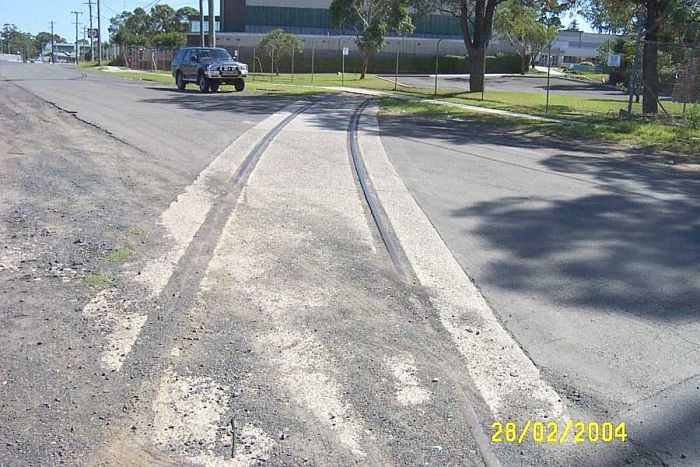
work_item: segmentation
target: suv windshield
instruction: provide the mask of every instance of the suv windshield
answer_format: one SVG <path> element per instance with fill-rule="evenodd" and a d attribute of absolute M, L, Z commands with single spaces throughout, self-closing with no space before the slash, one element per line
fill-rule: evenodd
<path fill-rule="evenodd" d="M 206 58 L 227 60 L 231 60 L 231 56 L 226 50 L 222 49 L 202 49 L 197 52 L 197 54 L 200 59 L 206 59 Z"/>

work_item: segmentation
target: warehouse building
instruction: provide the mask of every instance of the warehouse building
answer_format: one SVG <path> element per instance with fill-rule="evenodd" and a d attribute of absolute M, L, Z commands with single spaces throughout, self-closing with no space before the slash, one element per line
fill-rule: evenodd
<path fill-rule="evenodd" d="M 331 26 L 329 7 L 333 0 L 220 0 L 220 15 L 215 18 L 218 45 L 226 47 L 250 60 L 255 54 L 255 48 L 265 34 L 277 28 L 299 35 L 306 50 L 313 49 L 318 56 L 328 58 L 335 57 L 337 63 L 342 50 L 347 47 L 350 51 L 349 61 L 355 66 L 360 55 L 355 44 L 355 31 L 351 29 L 336 29 Z M 450 15 L 434 14 L 414 19 L 415 31 L 406 37 L 400 37 L 390 31 L 387 35 L 386 44 L 377 56 L 376 64 L 383 63 L 382 72 L 388 67 L 394 69 L 390 57 L 398 53 L 407 58 L 412 57 L 419 61 L 428 57 L 434 57 L 439 46 L 440 55 L 465 56 L 466 51 L 457 22 Z M 597 47 L 611 37 L 574 31 L 562 31 L 552 50 L 552 65 L 561 65 L 596 59 L 599 53 Z M 516 53 L 513 47 L 509 42 L 494 36 L 489 44 L 488 55 Z M 191 22 L 189 41 L 191 45 L 197 44 L 200 29 L 199 18 L 193 17 Z M 464 72 L 467 68 L 456 64 L 458 69 L 450 70 Z M 208 24 L 205 18 L 204 31 L 208 32 Z M 542 57 L 542 62 L 546 62 L 547 57 Z"/>
<path fill-rule="evenodd" d="M 332 0 L 220 0 L 220 15 L 215 18 L 218 44 L 230 48 L 248 49 L 255 46 L 263 35 L 277 28 L 302 36 L 302 40 L 308 45 L 312 42 L 317 50 L 336 51 L 346 47 L 351 48 L 351 54 L 355 55 L 357 51 L 354 43 L 355 31 L 351 29 L 341 30 L 331 27 L 329 8 Z M 398 49 L 407 53 L 429 56 L 434 55 L 438 39 L 442 39 L 440 49 L 442 54 L 464 55 L 466 51 L 457 23 L 449 16 L 439 15 L 431 15 L 425 18 L 415 19 L 415 32 L 407 37 L 398 37 L 390 31 L 387 35 L 387 44 L 382 51 L 387 52 Z M 198 18 L 191 18 L 190 44 L 197 44 L 200 27 Z M 490 53 L 513 51 L 509 44 L 499 44 L 498 39 L 494 38 Z M 208 24 L 205 18 L 204 31 L 208 32 Z"/>

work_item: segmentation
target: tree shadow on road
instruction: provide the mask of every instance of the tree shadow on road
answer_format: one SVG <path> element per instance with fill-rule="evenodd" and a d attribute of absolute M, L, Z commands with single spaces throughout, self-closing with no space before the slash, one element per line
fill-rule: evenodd
<path fill-rule="evenodd" d="M 299 95 L 290 94 L 260 95 L 253 95 L 245 92 L 241 93 L 221 89 L 218 93 L 201 93 L 193 88 L 180 91 L 175 88 L 163 86 L 150 86 L 146 89 L 163 93 L 163 97 L 158 97 L 143 99 L 139 102 L 147 104 L 168 104 L 181 109 L 203 111 L 237 111 L 243 114 L 270 114 L 299 99 Z"/>
<path fill-rule="evenodd" d="M 382 123 L 382 135 L 419 140 L 429 134 L 429 144 L 454 151 L 455 157 L 487 159 L 492 162 L 571 180 L 572 191 L 544 195 L 540 198 L 511 196 L 466 205 L 451 212 L 452 216 L 464 219 L 464 237 L 477 237 L 497 254 L 480 271 L 480 281 L 504 289 L 541 297 L 551 303 L 596 309 L 608 312 L 626 312 L 657 319 L 680 320 L 697 319 L 700 315 L 700 177 L 660 166 L 648 158 L 630 159 L 632 151 L 600 145 L 596 147 L 574 141 L 563 142 L 522 133 L 512 129 L 434 120 L 408 125 L 391 117 Z M 497 151 L 501 145 L 532 150 L 517 152 L 523 157 L 504 157 Z M 491 151 L 477 148 L 474 144 L 487 146 Z M 581 183 L 590 187 L 581 191 Z"/>

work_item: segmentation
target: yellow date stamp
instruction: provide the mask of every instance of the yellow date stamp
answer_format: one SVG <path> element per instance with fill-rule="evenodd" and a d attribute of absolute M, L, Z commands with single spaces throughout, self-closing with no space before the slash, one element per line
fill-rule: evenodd
<path fill-rule="evenodd" d="M 491 425 L 492 430 L 491 443 L 498 444 L 522 444 L 526 442 L 558 444 L 562 445 L 568 441 L 578 444 L 583 443 L 625 443 L 627 439 L 626 422 L 614 423 L 610 421 L 593 421 L 587 422 L 570 420 L 565 423 L 560 423 L 553 421 L 538 421 L 528 420 L 521 424 L 511 421 L 504 422 L 494 421 Z"/>

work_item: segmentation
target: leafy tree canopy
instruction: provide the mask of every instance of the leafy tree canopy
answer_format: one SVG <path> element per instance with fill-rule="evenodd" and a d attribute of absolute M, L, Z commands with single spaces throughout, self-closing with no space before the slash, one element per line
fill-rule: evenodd
<path fill-rule="evenodd" d="M 409 0 L 333 0 L 330 7 L 331 22 L 336 27 L 344 29 L 354 29 L 356 33 L 356 43 L 362 54 L 363 62 L 361 80 L 365 77 L 371 56 L 384 46 L 386 33 L 391 30 L 400 34 L 409 34 L 415 29 L 409 14 Z"/>
<path fill-rule="evenodd" d="M 541 51 L 555 39 L 558 32 L 557 27 L 548 25 L 541 19 L 544 15 L 543 8 L 547 8 L 543 2 L 525 2 L 517 0 L 507 0 L 496 12 L 494 23 L 499 36 L 511 42 L 522 59 L 522 73 L 526 73 L 528 66 L 527 60 L 534 61 Z"/>
<path fill-rule="evenodd" d="M 153 45 L 174 47 L 184 45 L 186 41 L 184 33 L 188 30 L 188 17 L 197 15 L 199 11 L 191 7 L 184 7 L 176 10 L 166 4 L 157 4 L 148 12 L 142 8 L 136 8 L 132 11 L 125 11 L 111 18 L 109 30 L 111 34 L 111 42 L 121 45 Z"/>

